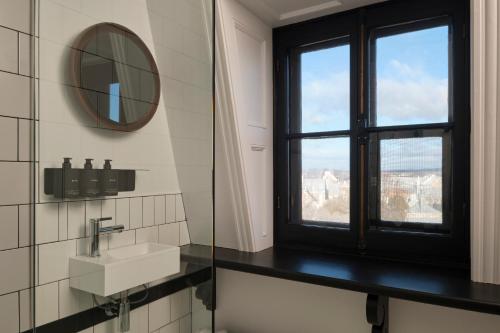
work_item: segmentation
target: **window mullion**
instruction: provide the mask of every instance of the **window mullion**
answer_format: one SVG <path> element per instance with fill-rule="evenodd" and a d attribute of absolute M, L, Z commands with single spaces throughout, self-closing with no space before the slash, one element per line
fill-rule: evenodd
<path fill-rule="evenodd" d="M 358 153 L 355 161 L 358 165 L 357 184 L 358 187 L 356 193 L 359 206 L 358 236 L 358 249 L 362 251 L 366 249 L 366 243 L 365 234 L 367 222 L 366 206 L 367 200 L 366 176 L 367 172 L 366 164 L 367 150 L 367 116 L 368 112 L 367 107 L 368 96 L 367 91 L 368 91 L 367 76 L 367 49 L 366 44 L 368 40 L 366 37 L 366 30 L 364 22 L 364 15 L 360 14 L 360 22 L 358 27 L 359 31 L 359 36 L 358 59 L 359 59 L 358 76 L 359 92 L 358 97 L 358 110 L 356 110 L 356 141 Z"/>

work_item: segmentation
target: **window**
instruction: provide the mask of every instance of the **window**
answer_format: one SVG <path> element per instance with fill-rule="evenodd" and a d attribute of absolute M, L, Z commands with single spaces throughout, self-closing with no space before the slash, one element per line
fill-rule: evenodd
<path fill-rule="evenodd" d="M 350 141 L 348 133 L 350 129 L 350 105 L 349 74 L 350 54 L 348 41 L 342 39 L 328 44 L 319 49 L 303 49 L 297 54 L 300 71 L 298 81 L 300 93 L 300 112 L 292 124 L 293 138 L 290 142 L 292 163 L 291 168 L 292 178 L 293 196 L 297 198 L 291 202 L 297 221 L 318 223 L 349 224 L 350 200 Z"/>
<path fill-rule="evenodd" d="M 275 184 L 277 204 L 275 219 L 276 242 L 278 246 L 315 248 L 403 259 L 468 265 L 469 135 L 467 1 L 413 1 L 380 4 L 303 23 L 275 29 L 276 92 L 275 111 Z"/>

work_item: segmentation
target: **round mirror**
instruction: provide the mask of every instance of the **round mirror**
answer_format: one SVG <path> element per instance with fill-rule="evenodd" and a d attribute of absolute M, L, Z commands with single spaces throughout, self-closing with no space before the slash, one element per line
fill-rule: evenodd
<path fill-rule="evenodd" d="M 126 131 L 132 131 L 141 128 L 151 120 L 157 108 L 160 95 L 160 80 L 157 66 L 152 55 L 142 40 L 134 33 L 125 27 L 111 23 L 102 23 L 93 26 L 84 31 L 78 39 L 73 51 L 72 64 L 73 83 L 77 88 L 78 98 L 84 108 L 97 123 L 97 127 Z"/>

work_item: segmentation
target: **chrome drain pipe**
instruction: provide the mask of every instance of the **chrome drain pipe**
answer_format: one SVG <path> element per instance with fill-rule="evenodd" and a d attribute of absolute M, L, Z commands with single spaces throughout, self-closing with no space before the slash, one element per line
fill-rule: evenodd
<path fill-rule="evenodd" d="M 121 300 L 119 306 L 118 318 L 119 328 L 119 332 L 129 332 L 130 328 L 130 303 L 128 299 L 128 293 L 128 291 L 121 292 Z"/>

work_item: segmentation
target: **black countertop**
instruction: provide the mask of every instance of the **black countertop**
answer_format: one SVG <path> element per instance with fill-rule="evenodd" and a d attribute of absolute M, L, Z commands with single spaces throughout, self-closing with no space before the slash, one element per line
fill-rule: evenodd
<path fill-rule="evenodd" d="M 494 314 L 500 314 L 500 285 L 495 285 L 471 282 L 468 271 L 456 269 L 446 269 L 421 265 L 379 260 L 352 256 L 334 255 L 297 250 L 291 250 L 270 248 L 256 253 L 249 253 L 221 248 L 215 248 L 215 263 L 216 267 L 273 277 L 332 287 L 414 301 Z"/>

